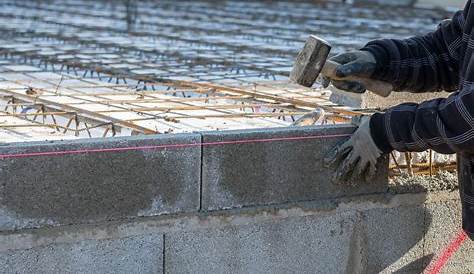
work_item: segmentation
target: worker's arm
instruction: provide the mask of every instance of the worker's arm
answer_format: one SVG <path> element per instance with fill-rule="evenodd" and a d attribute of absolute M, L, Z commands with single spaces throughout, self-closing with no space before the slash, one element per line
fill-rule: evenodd
<path fill-rule="evenodd" d="M 370 42 L 359 51 L 344 53 L 330 59 L 341 64 L 336 70 L 337 77 L 356 76 L 371 78 L 392 83 L 395 91 L 425 92 L 436 91 L 457 91 L 459 79 L 459 61 L 462 42 L 462 27 L 464 23 L 464 12 L 458 11 L 451 20 L 446 20 L 441 23 L 436 31 L 424 35 L 401 40 L 393 39 L 381 39 Z M 331 82 L 338 88 L 358 93 L 366 90 L 353 82 L 335 81 Z"/>
<path fill-rule="evenodd" d="M 375 57 L 376 65 L 375 71 L 371 77 L 392 83 L 395 91 L 427 92 L 436 91 L 452 91 L 457 90 L 459 79 L 459 69 L 460 48 L 462 44 L 462 27 L 464 23 L 464 16 L 461 10 L 454 15 L 453 19 L 443 21 L 439 26 L 437 30 L 426 35 L 414 37 L 402 40 L 388 39 L 376 40 L 368 43 L 361 51 L 368 51 Z"/>
<path fill-rule="evenodd" d="M 474 86 L 466 85 L 462 90 L 452 94 L 447 98 L 443 98 L 427 101 L 421 104 L 407 103 L 391 108 L 384 113 L 379 113 L 372 116 L 370 123 L 371 135 L 378 148 L 383 152 L 389 152 L 393 150 L 402 151 L 423 151 L 427 149 L 433 149 L 438 152 L 448 154 L 458 152 L 474 154 L 474 107 Z M 467 75 L 473 78 L 468 81 L 474 81 L 474 73 Z"/>
<path fill-rule="evenodd" d="M 359 127 L 355 134 L 347 141 L 334 149 L 328 154 L 325 162 L 329 165 L 337 165 L 334 180 L 349 181 L 354 177 L 361 175 L 369 177 L 375 173 L 377 158 L 384 154 L 395 150 L 403 152 L 417 152 L 432 149 L 440 153 L 449 154 L 457 152 L 468 154 L 474 154 L 474 102 L 474 85 L 466 85 L 461 91 L 454 93 L 450 97 L 427 101 L 421 104 L 405 103 L 389 109 L 384 113 L 377 113 Z M 474 83 L 474 72 L 466 74 L 469 82 Z"/>

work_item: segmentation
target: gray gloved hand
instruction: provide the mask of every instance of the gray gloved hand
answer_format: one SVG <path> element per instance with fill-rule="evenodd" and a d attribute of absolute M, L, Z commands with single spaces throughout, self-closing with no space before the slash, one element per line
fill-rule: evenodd
<path fill-rule="evenodd" d="M 364 51 L 355 51 L 337 55 L 329 59 L 334 62 L 341 64 L 336 69 L 336 76 L 342 78 L 350 76 L 356 76 L 366 78 L 370 78 L 375 71 L 377 62 L 374 56 L 370 52 Z M 367 90 L 363 85 L 355 81 L 336 80 L 323 77 L 323 85 L 326 89 L 331 81 L 336 88 L 356 93 L 363 93 Z"/>
<path fill-rule="evenodd" d="M 345 182 L 350 181 L 361 177 L 367 180 L 373 178 L 376 172 L 376 167 L 377 161 L 382 155 L 382 151 L 379 150 L 372 138 L 370 131 L 370 117 L 364 116 L 357 121 L 360 125 L 351 138 L 335 148 L 327 154 L 324 160 L 327 167 L 336 165 L 337 167 L 336 171 L 333 177 L 333 181 Z"/>

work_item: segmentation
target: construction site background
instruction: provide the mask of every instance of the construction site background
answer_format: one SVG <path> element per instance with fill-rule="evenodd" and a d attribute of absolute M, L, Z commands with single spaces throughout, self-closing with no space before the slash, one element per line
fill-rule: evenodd
<path fill-rule="evenodd" d="M 432 151 L 415 154 L 394 153 L 381 160 L 376 178 L 368 182 L 358 178 L 349 185 L 332 183 L 333 170 L 324 166 L 322 159 L 333 146 L 348 137 L 355 129 L 349 123 L 353 116 L 371 113 L 404 101 L 419 101 L 446 95 L 446 93 L 417 95 L 402 93 L 383 100 L 371 94 L 353 96 L 317 85 L 308 89 L 287 81 L 295 57 L 309 34 L 320 35 L 333 45 L 332 54 L 360 48 L 368 41 L 382 37 L 402 38 L 434 31 L 441 20 L 450 18 L 461 1 L 355 1 L 351 4 L 335 1 L 104 1 L 83 0 L 17 1 L 0 0 L 0 163 L 0 273 L 406 273 L 420 273 L 459 231 L 461 216 L 453 156 L 437 154 Z M 473 246 L 467 242 L 445 267 L 445 273 L 474 273 Z M 316 109 L 324 111 L 323 117 L 302 126 L 294 122 Z M 389 8 L 374 3 L 396 5 Z"/>

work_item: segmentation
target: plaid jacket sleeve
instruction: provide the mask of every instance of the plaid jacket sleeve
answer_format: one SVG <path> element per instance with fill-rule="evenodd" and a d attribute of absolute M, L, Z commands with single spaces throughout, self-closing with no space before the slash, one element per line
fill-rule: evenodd
<path fill-rule="evenodd" d="M 474 103 L 474 86 L 470 86 L 460 92 L 456 92 L 446 99 L 445 98 L 432 100 L 420 104 L 408 103 L 391 108 L 384 113 L 378 113 L 373 115 L 370 122 L 371 130 L 371 134 L 375 142 L 380 149 L 385 152 L 389 152 L 395 150 L 403 152 L 408 151 L 417 152 L 429 149 L 433 149 L 438 152 L 448 154 L 459 152 L 471 154 L 474 154 L 474 111 L 472 107 Z"/>
<path fill-rule="evenodd" d="M 439 91 L 456 91 L 459 80 L 459 60 L 460 58 L 459 49 L 462 43 L 462 29 L 464 22 L 463 12 L 459 11 L 452 19 L 443 21 L 435 31 L 423 36 L 418 36 L 402 40 L 388 39 L 375 40 L 367 44 L 362 50 L 371 52 L 375 57 L 377 61 L 377 66 L 376 73 L 373 77 L 393 84 L 395 91 L 426 92 Z"/>
<path fill-rule="evenodd" d="M 365 49 L 373 53 L 380 62 L 379 67 L 381 72 L 378 78 L 393 83 L 397 90 L 407 90 L 415 92 L 447 90 L 451 91 L 461 89 L 447 98 L 443 98 L 427 101 L 421 104 L 407 103 L 389 109 L 384 113 L 379 113 L 372 116 L 371 121 L 371 133 L 378 147 L 386 153 L 392 150 L 405 151 L 423 151 L 430 148 L 441 153 L 448 153 L 460 152 L 474 154 L 474 61 L 470 44 L 474 44 L 474 40 L 470 39 L 473 26 L 464 26 L 467 11 L 457 13 L 452 20 L 442 23 L 437 31 L 422 37 L 416 37 L 405 40 L 380 40 L 369 43 Z"/>

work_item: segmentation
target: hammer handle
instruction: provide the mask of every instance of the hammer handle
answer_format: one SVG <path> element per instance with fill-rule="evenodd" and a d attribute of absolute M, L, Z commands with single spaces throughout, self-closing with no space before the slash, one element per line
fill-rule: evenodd
<path fill-rule="evenodd" d="M 383 81 L 367 78 L 355 76 L 350 76 L 341 78 L 336 76 L 336 69 L 340 64 L 330 60 L 327 60 L 322 70 L 322 74 L 325 76 L 335 80 L 348 81 L 355 81 L 361 83 L 367 90 L 371 91 L 376 94 L 383 97 L 388 97 L 393 90 L 393 85 L 389 83 Z"/>

